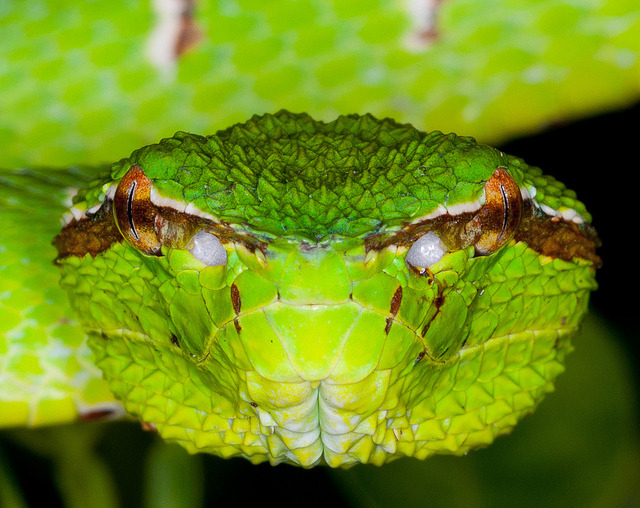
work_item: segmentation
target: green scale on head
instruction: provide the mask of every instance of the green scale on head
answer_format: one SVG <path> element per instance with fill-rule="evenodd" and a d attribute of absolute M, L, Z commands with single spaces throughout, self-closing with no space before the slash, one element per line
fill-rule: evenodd
<path fill-rule="evenodd" d="M 400 456 L 426 457 L 435 453 L 461 454 L 507 432 L 551 390 L 595 284 L 597 238 L 588 223 L 591 218 L 570 190 L 522 161 L 453 134 L 423 133 L 408 125 L 352 114 L 324 124 L 304 115 L 283 112 L 254 118 L 209 137 L 181 133 L 138 151 L 113 166 L 109 174 L 78 194 L 69 221 L 55 240 L 63 281 L 110 387 L 128 411 L 192 452 L 209 452 L 225 457 L 242 455 L 254 462 L 345 465 L 361 462 L 380 464 Z"/>

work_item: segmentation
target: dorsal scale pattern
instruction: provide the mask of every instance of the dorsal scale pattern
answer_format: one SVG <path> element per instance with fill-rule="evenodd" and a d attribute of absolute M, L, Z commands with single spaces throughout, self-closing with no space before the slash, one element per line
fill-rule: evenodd
<path fill-rule="evenodd" d="M 380 121 L 370 115 L 341 117 L 330 123 L 317 122 L 305 114 L 282 113 L 257 117 L 207 138 L 180 132 L 173 137 L 135 152 L 116 166 L 112 176 L 116 181 L 134 164 L 140 164 L 161 195 L 188 203 L 223 221 L 245 224 L 251 229 L 277 236 L 299 235 L 315 242 L 332 235 L 355 237 L 383 228 L 392 228 L 434 212 L 439 206 L 476 201 L 481 196 L 484 183 L 498 165 L 508 165 L 508 158 L 495 149 L 477 144 L 473 139 L 437 132 L 425 134 L 408 125 L 402 125 L 388 119 Z M 464 159 L 474 160 L 473 164 L 465 164 Z"/>

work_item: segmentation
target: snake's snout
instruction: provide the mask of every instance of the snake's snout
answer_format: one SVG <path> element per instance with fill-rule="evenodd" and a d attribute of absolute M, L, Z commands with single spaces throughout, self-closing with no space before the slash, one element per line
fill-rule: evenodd
<path fill-rule="evenodd" d="M 281 302 L 293 305 L 328 305 L 347 302 L 351 299 L 351 290 L 352 282 L 342 257 L 335 249 L 316 246 L 311 246 L 291 251 L 286 260 L 281 278 L 278 282 L 278 297 Z"/>

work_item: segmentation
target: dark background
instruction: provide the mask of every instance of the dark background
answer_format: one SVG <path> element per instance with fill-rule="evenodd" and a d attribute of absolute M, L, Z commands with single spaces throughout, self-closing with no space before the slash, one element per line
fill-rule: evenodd
<path fill-rule="evenodd" d="M 609 324 L 619 331 L 634 359 L 636 379 L 640 381 L 640 345 L 638 339 L 639 298 L 640 284 L 638 257 L 640 249 L 640 227 L 638 223 L 640 156 L 640 103 L 624 110 L 608 113 L 567 124 L 551 126 L 538 134 L 504 143 L 500 147 L 504 152 L 521 157 L 529 164 L 538 166 L 574 190 L 593 216 L 593 222 L 602 243 L 599 253 L 604 263 L 598 274 L 599 289 L 591 295 L 591 307 L 605 318 Z"/>

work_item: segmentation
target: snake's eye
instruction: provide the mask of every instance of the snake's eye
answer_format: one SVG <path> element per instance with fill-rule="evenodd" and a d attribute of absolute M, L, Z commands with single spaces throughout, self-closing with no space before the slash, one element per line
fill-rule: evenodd
<path fill-rule="evenodd" d="M 405 259 L 406 263 L 417 269 L 424 269 L 429 267 L 441 260 L 441 258 L 449 251 L 435 232 L 429 232 L 416 240 L 407 253 Z"/>
<path fill-rule="evenodd" d="M 227 254 L 226 250 L 222 245 L 219 239 L 211 233 L 204 230 L 201 230 L 192 237 L 187 247 L 189 251 L 196 259 L 209 266 L 213 266 L 226 265 L 227 261 Z"/>
<path fill-rule="evenodd" d="M 473 219 L 467 225 L 467 231 L 476 234 L 475 251 L 477 255 L 488 255 L 496 251 L 513 238 L 520 225 L 523 213 L 523 198 L 518 185 L 506 168 L 499 166 L 485 185 L 486 203 Z"/>
<path fill-rule="evenodd" d="M 152 182 L 144 173 L 139 165 L 133 165 L 123 177 L 116 189 L 114 199 L 114 213 L 118 228 L 125 239 L 137 249 L 148 255 L 161 256 L 161 244 L 156 233 L 155 225 L 156 217 L 156 208 L 151 202 L 150 197 Z"/>

